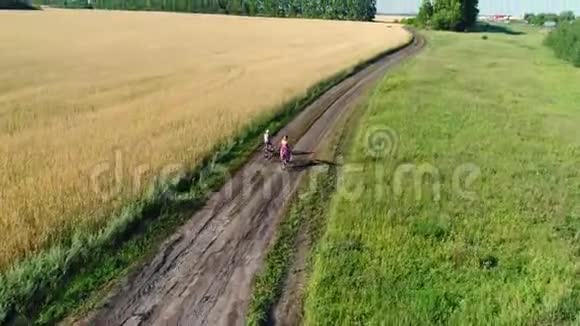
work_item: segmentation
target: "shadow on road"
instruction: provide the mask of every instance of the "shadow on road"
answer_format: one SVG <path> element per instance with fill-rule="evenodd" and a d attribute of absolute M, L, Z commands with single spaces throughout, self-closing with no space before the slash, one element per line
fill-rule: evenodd
<path fill-rule="evenodd" d="M 295 156 L 309 155 L 314 153 L 315 152 L 303 151 L 292 151 L 292 155 Z"/>
<path fill-rule="evenodd" d="M 324 165 L 329 166 L 339 166 L 337 163 L 325 160 L 322 160 L 315 159 L 311 160 L 297 160 L 293 162 L 289 168 L 290 170 L 295 171 L 302 171 L 312 167 Z"/>

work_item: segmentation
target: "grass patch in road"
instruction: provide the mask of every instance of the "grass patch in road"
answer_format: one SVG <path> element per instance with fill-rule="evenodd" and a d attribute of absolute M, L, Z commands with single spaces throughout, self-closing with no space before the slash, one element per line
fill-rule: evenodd
<path fill-rule="evenodd" d="M 315 242 L 326 213 L 326 208 L 330 195 L 335 188 L 335 167 L 323 167 L 323 169 L 315 169 L 307 177 L 308 182 L 314 180 L 314 187 L 306 186 L 293 201 L 290 211 L 279 226 L 276 239 L 273 246 L 268 253 L 262 270 L 254 282 L 253 291 L 246 319 L 246 324 L 252 326 L 267 325 L 273 308 L 281 294 L 287 274 L 293 262 L 296 251 L 296 243 L 299 231 L 310 233 L 309 237 Z"/>
<path fill-rule="evenodd" d="M 327 228 L 316 255 L 305 306 L 305 325 L 364 324 L 471 325 L 572 324 L 580 322 L 580 111 L 580 72 L 559 60 L 542 43 L 544 35 L 528 27 L 522 35 L 490 34 L 485 41 L 481 34 L 427 33 L 428 49 L 395 74 L 383 80 L 373 94 L 345 159 L 345 168 L 340 172 L 338 188 L 332 199 Z M 373 130 L 384 130 L 384 143 L 368 143 Z"/>

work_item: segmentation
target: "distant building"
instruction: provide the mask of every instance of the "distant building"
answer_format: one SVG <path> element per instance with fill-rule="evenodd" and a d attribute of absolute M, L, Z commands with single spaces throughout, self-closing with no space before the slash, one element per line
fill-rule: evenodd
<path fill-rule="evenodd" d="M 544 24 L 544 28 L 552 29 L 557 27 L 557 23 L 554 21 L 546 21 Z"/>
<path fill-rule="evenodd" d="M 507 22 L 511 21 L 512 18 L 511 15 L 491 15 L 493 16 L 488 16 L 488 20 L 490 21 L 499 22 Z"/>
<path fill-rule="evenodd" d="M 523 17 L 525 13 L 559 13 L 563 11 L 570 10 L 574 11 L 578 15 L 580 15 L 580 0 L 479 0 L 480 14 L 485 16 L 502 15 L 508 15 L 516 17 Z M 385 14 L 407 14 L 412 15 L 418 12 L 422 0 L 377 0 L 377 12 Z"/>

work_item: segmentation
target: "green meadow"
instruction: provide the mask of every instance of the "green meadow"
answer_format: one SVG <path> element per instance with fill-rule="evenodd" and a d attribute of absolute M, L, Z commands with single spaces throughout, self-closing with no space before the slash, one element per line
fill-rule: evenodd
<path fill-rule="evenodd" d="M 371 94 L 356 126 L 355 138 L 349 145 L 338 179 L 337 191 L 331 198 L 327 227 L 315 252 L 305 305 L 305 324 L 310 325 L 580 325 L 580 70 L 557 58 L 551 50 L 543 45 L 545 34 L 539 29 L 520 26 L 514 31 L 495 29 L 487 33 L 424 32 L 428 45 L 424 52 L 384 78 Z"/>

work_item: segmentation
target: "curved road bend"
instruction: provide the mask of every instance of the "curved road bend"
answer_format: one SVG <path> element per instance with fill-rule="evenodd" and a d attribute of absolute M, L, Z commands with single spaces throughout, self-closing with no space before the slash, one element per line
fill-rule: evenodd
<path fill-rule="evenodd" d="M 78 325 L 243 325 L 254 276 L 261 266 L 271 239 L 284 212 L 285 207 L 306 171 L 297 169 L 283 172 L 277 163 L 265 164 L 261 153 L 256 153 L 244 167 L 216 193 L 211 196 L 204 208 L 198 211 L 171 237 L 162 244 L 157 254 L 149 261 L 141 266 L 111 293 L 101 307 Z M 424 39 L 417 35 L 410 45 L 375 62 L 332 88 L 304 110 L 278 134 L 288 134 L 293 139 L 297 139 L 295 150 L 312 151 L 316 149 L 317 142 L 329 132 L 339 117 L 353 109 L 358 101 L 390 68 L 417 52 L 423 47 Z"/>

